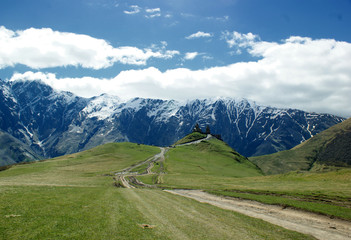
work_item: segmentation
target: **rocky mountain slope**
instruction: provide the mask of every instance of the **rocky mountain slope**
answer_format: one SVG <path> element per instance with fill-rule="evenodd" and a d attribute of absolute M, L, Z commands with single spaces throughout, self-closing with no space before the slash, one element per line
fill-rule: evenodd
<path fill-rule="evenodd" d="M 0 131 L 0 166 L 5 165 L 9 165 L 24 162 L 29 162 L 40 159 L 41 157 L 32 151 L 29 146 L 28 146 L 17 139 L 13 137 L 9 134 L 2 131 Z"/>
<path fill-rule="evenodd" d="M 256 164 L 267 174 L 278 174 L 296 170 L 311 171 L 332 170 L 336 168 L 345 167 L 351 167 L 351 117 L 343 122 L 336 125 L 320 133 L 315 136 L 291 149 L 268 155 L 250 158 L 251 161 Z"/>
<path fill-rule="evenodd" d="M 76 96 L 72 93 L 55 91 L 49 86 L 39 81 L 20 81 L 10 82 L 0 81 L 0 128 L 28 146 L 39 155 L 45 157 L 53 157 L 76 152 L 109 142 L 115 142 L 128 141 L 152 145 L 165 146 L 172 144 L 190 132 L 197 122 L 204 130 L 207 123 L 211 128 L 212 133 L 221 134 L 223 139 L 232 147 L 245 156 L 251 156 L 272 153 L 291 148 L 335 124 L 344 120 L 343 118 L 327 114 L 310 113 L 293 109 L 280 109 L 261 106 L 245 99 L 218 98 L 214 99 L 193 100 L 184 103 L 171 100 L 145 99 L 137 98 L 124 102 L 115 96 L 103 95 L 87 99 Z"/>

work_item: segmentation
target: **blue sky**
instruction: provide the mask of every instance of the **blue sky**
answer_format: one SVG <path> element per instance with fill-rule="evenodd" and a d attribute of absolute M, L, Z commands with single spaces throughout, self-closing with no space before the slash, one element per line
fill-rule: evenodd
<path fill-rule="evenodd" d="M 220 97 L 248 98 L 261 104 L 279 107 L 291 107 L 311 111 L 331 113 L 347 117 L 351 116 L 351 37 L 351 1 L 347 0 L 153 0 L 18 0 L 1 0 L 0 5 L 0 78 L 10 80 L 22 79 L 26 80 L 41 79 L 57 89 L 71 91 L 78 95 L 88 97 L 105 93 L 116 95 L 123 99 L 134 97 L 144 97 L 183 100 L 195 98 Z"/>

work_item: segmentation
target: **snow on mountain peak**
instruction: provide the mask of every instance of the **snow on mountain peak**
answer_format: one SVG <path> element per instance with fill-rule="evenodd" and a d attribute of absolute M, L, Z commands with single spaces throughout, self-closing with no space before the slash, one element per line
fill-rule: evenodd
<path fill-rule="evenodd" d="M 100 120 L 104 120 L 112 116 L 117 110 L 121 102 L 120 98 L 119 97 L 105 94 L 102 94 L 102 95 L 92 98 L 88 105 L 81 111 L 87 113 L 88 118 L 92 118 L 96 117 Z"/>

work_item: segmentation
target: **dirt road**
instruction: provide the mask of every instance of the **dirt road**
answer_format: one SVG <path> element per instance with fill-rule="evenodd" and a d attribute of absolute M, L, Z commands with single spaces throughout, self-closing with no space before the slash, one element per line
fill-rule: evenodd
<path fill-rule="evenodd" d="M 186 143 L 175 145 L 176 146 L 185 146 L 190 145 L 197 144 L 203 141 L 210 140 L 208 139 L 214 138 L 211 134 L 207 134 L 206 138 L 204 138 L 197 140 Z"/>
<path fill-rule="evenodd" d="M 312 235 L 318 239 L 325 240 L 344 240 L 351 239 L 351 223 L 346 221 L 336 219 L 332 219 L 328 217 L 302 211 L 286 208 L 284 209 L 280 206 L 262 204 L 254 201 L 245 200 L 241 200 L 233 198 L 228 198 L 216 196 L 199 190 L 164 190 L 170 193 L 194 199 L 200 202 L 207 203 L 224 209 L 231 210 L 253 217 L 262 219 L 266 221 L 285 228 L 306 234 Z"/>
<path fill-rule="evenodd" d="M 126 188 L 136 188 L 130 182 L 130 180 L 132 180 L 134 184 L 145 187 L 149 187 L 152 188 L 153 186 L 145 184 L 136 179 L 135 176 L 140 176 L 154 174 L 151 170 L 154 166 L 154 162 L 161 162 L 165 160 L 165 153 L 166 153 L 168 149 L 166 148 L 160 147 L 161 152 L 146 160 L 122 170 L 123 171 L 117 172 L 115 174 L 115 180 L 121 184 Z M 148 166 L 145 173 L 140 174 L 136 172 L 132 172 L 133 170 L 134 169 L 148 162 Z"/>

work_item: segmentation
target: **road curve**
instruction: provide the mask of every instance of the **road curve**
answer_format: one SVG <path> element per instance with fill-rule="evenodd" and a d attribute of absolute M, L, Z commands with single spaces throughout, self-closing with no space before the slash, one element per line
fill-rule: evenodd
<path fill-rule="evenodd" d="M 136 188 L 130 182 L 129 180 L 132 179 L 134 183 L 140 186 L 146 187 L 150 187 L 151 188 L 155 186 L 145 184 L 135 178 L 136 176 L 140 176 L 153 174 L 154 173 L 150 170 L 154 167 L 154 162 L 164 161 L 165 157 L 165 153 L 167 152 L 168 148 L 160 147 L 160 153 L 156 154 L 152 157 L 151 157 L 144 161 L 140 162 L 137 164 L 124 169 L 122 171 L 114 173 L 115 176 L 114 179 L 126 188 Z M 148 166 L 145 173 L 141 173 L 141 174 L 134 172 L 132 172 L 132 170 L 148 162 Z M 128 181 L 127 177 L 131 177 Z"/>

